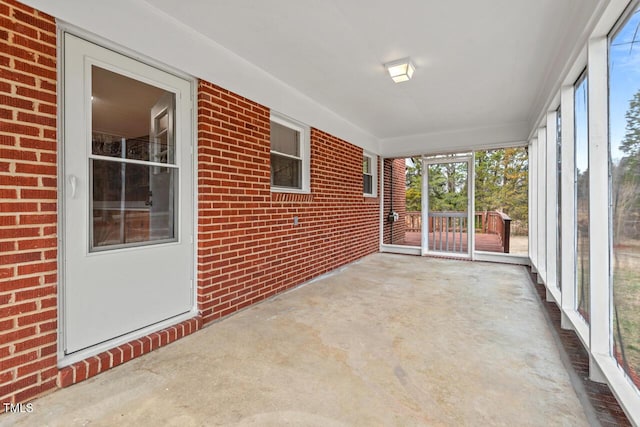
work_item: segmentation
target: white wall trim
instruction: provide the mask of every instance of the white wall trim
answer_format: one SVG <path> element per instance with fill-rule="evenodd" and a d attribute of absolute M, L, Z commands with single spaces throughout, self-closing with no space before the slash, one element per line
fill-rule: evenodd
<path fill-rule="evenodd" d="M 391 253 L 409 255 L 413 255 L 422 256 L 422 252 L 420 247 L 416 246 L 406 246 L 398 245 L 382 244 L 380 247 L 380 252 L 387 253 Z"/>

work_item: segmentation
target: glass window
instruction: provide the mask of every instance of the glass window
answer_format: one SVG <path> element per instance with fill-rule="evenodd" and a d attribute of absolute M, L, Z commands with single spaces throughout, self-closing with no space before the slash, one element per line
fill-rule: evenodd
<path fill-rule="evenodd" d="M 640 69 L 637 65 L 640 60 L 640 35 L 638 31 L 640 24 L 640 15 L 637 8 L 626 22 L 610 39 L 609 58 L 609 135 L 611 223 L 611 245 L 612 326 L 613 342 L 612 355 L 633 383 L 640 388 Z"/>
<path fill-rule="evenodd" d="M 420 156 L 405 158 L 387 158 L 382 161 L 383 181 L 383 190 L 381 195 L 383 200 L 383 243 L 385 244 L 421 247 L 422 225 L 422 161 Z"/>
<path fill-rule="evenodd" d="M 270 124 L 271 128 L 270 139 L 271 181 L 272 188 L 276 190 L 291 190 L 308 191 L 308 172 L 309 168 L 308 153 L 308 137 L 306 128 L 292 121 L 278 117 L 272 116 Z"/>
<path fill-rule="evenodd" d="M 577 81 L 574 88 L 575 146 L 576 211 L 576 309 L 585 320 L 589 322 L 590 299 L 589 252 L 589 170 L 588 137 L 587 82 L 586 72 Z"/>
<path fill-rule="evenodd" d="M 474 169 L 475 181 L 475 210 L 474 214 L 475 238 L 475 250 L 523 255 L 528 256 L 528 180 L 528 149 L 524 147 L 515 147 L 475 152 L 475 165 Z"/>
<path fill-rule="evenodd" d="M 372 156 L 367 154 L 363 154 L 363 194 L 367 196 L 376 196 L 376 171 L 377 165 L 376 158 Z"/>
<path fill-rule="evenodd" d="M 172 241 L 177 239 L 175 224 L 177 220 L 178 181 L 179 171 L 175 158 L 176 144 L 174 133 L 175 94 L 159 88 L 94 65 L 92 69 L 91 116 L 92 125 L 90 165 L 91 183 L 91 209 L 92 215 L 90 245 L 92 251 Z"/>

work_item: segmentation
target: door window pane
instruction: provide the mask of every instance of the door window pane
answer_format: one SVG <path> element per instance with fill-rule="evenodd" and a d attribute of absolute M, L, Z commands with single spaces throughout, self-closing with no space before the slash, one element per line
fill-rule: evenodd
<path fill-rule="evenodd" d="M 153 174 L 151 166 L 91 159 L 92 185 L 92 221 L 93 225 L 92 248 L 99 248 L 160 240 L 174 239 L 174 196 L 176 169 L 171 169 L 160 176 L 162 183 L 156 181 L 155 192 L 150 191 L 149 177 Z"/>
<path fill-rule="evenodd" d="M 173 136 L 173 111 L 175 103 L 175 94 L 133 79 L 96 66 L 92 66 L 92 92 L 91 96 L 92 114 L 92 154 L 104 156 L 167 163 L 174 163 L 175 142 Z"/>
<path fill-rule="evenodd" d="M 576 201 L 576 281 L 576 309 L 585 320 L 589 323 L 590 297 L 590 286 L 589 265 L 590 261 L 589 238 L 589 170 L 588 137 L 587 82 L 586 74 L 578 80 L 575 86 L 574 100 L 575 116 L 575 147 Z"/>
<path fill-rule="evenodd" d="M 610 188 L 612 232 L 611 263 L 612 311 L 613 356 L 636 387 L 640 387 L 640 70 L 637 66 L 640 56 L 639 38 L 640 15 L 636 9 L 624 26 L 611 39 L 609 55 L 610 166 L 611 178 Z"/>
<path fill-rule="evenodd" d="M 102 68 L 93 65 L 92 70 L 91 117 L 92 133 L 90 163 L 91 185 L 90 209 L 92 214 L 90 236 L 90 248 L 96 250 L 176 240 L 176 210 L 178 169 L 175 164 L 175 140 L 174 136 L 175 94 Z M 161 163 L 166 166 L 158 166 L 153 163 Z"/>

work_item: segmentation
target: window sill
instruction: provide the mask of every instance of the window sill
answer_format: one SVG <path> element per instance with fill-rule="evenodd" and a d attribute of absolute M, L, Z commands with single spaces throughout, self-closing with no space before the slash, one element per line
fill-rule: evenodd
<path fill-rule="evenodd" d="M 631 382 L 626 375 L 618 365 L 613 357 L 609 355 L 596 354 L 592 354 L 593 358 L 605 377 L 612 392 L 616 397 L 627 416 L 632 420 L 636 420 L 640 419 L 640 397 L 639 390 L 633 386 Z"/>
<path fill-rule="evenodd" d="M 303 194 L 311 194 L 311 191 L 307 189 L 297 189 L 282 187 L 271 187 L 271 190 L 270 188 L 271 193 L 284 193 Z"/>
<path fill-rule="evenodd" d="M 573 329 L 584 347 L 586 351 L 590 353 L 589 336 L 589 326 L 581 315 L 574 309 L 564 309 L 563 307 L 562 311 L 565 315 L 573 327 Z"/>

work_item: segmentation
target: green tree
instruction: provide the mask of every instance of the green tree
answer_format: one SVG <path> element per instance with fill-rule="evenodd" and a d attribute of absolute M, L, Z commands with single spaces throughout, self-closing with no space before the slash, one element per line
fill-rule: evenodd
<path fill-rule="evenodd" d="M 624 237 L 636 239 L 640 238 L 640 116 L 640 91 L 638 91 L 630 101 L 628 110 L 625 115 L 626 119 L 625 136 L 621 142 L 619 148 L 626 155 L 616 164 L 612 165 L 612 174 L 614 185 L 612 195 L 614 222 L 614 241 L 618 241 Z"/>
<path fill-rule="evenodd" d="M 526 226 L 528 219 L 528 153 L 526 147 L 480 151 L 475 153 L 475 211 L 486 211 L 499 210 L 509 215 L 512 219 Z M 467 210 L 467 175 L 466 164 L 460 162 L 429 164 L 429 195 L 430 211 L 456 211 L 461 212 Z M 406 160 L 406 201 L 407 211 L 421 211 L 422 177 L 422 161 L 418 156 Z"/>
<path fill-rule="evenodd" d="M 461 212 L 467 210 L 467 175 L 466 164 L 462 162 L 453 162 L 449 163 L 430 164 L 428 168 L 429 180 L 429 207 L 430 211 L 442 211 Z"/>
<path fill-rule="evenodd" d="M 422 191 L 422 160 L 418 157 L 413 157 L 406 160 L 406 207 L 407 211 L 422 211 L 422 201 L 421 197 Z"/>
<path fill-rule="evenodd" d="M 476 152 L 475 177 L 475 197 L 476 211 L 489 211 L 496 210 L 504 212 L 514 220 L 526 224 L 528 220 L 528 153 L 526 147 L 510 148 Z"/>
<path fill-rule="evenodd" d="M 619 148 L 630 158 L 637 158 L 640 153 L 640 91 L 638 91 L 630 101 L 629 107 L 625 115 L 627 122 L 625 128 L 625 136 Z"/>

